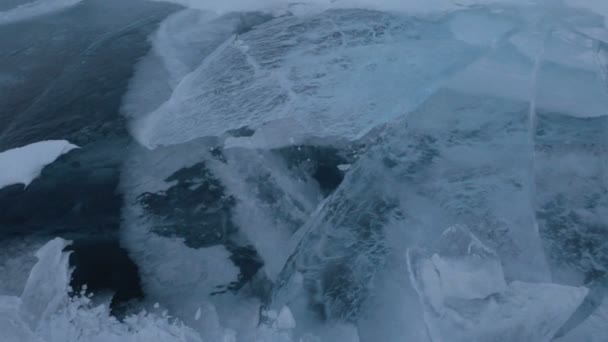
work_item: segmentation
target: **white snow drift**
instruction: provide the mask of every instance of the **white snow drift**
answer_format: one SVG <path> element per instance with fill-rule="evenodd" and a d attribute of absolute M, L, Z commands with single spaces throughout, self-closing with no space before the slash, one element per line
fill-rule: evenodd
<path fill-rule="evenodd" d="M 0 153 L 0 188 L 16 184 L 23 184 L 27 186 L 35 179 L 40 176 L 42 169 L 53 162 L 62 155 L 78 147 L 64 140 L 50 140 L 35 143 L 25 146 L 5 151 Z"/>

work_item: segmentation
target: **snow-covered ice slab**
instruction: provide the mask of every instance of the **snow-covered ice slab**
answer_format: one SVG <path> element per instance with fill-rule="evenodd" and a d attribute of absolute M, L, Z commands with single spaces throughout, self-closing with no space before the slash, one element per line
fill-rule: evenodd
<path fill-rule="evenodd" d="M 306 134 L 319 137 L 359 138 L 374 127 L 406 113 L 426 99 L 444 78 L 470 63 L 483 49 L 454 38 L 449 28 L 435 21 L 418 19 L 406 16 L 365 10 L 333 10 L 314 15 L 281 17 L 255 27 L 251 31 L 234 36 L 219 47 L 177 85 L 170 98 L 156 110 L 139 118 L 133 123 L 132 131 L 139 142 L 150 148 L 179 143 L 206 136 L 220 136 L 227 131 L 245 126 L 255 130 L 279 124 L 282 137 L 298 137 Z"/>
<path fill-rule="evenodd" d="M 18 22 L 50 13 L 55 12 L 74 5 L 82 1 L 83 0 L 37 0 L 32 2 L 20 5 L 16 7 L 0 12 L 0 25 L 8 24 Z"/>
<path fill-rule="evenodd" d="M 16 184 L 21 184 L 28 185 L 41 174 L 42 169 L 53 162 L 62 155 L 76 148 L 76 146 L 64 140 L 50 140 L 35 143 L 25 146 L 5 151 L 0 153 L 0 188 Z"/>
<path fill-rule="evenodd" d="M 428 251 L 408 250 L 408 267 L 412 280 L 425 309 L 425 319 L 432 341 L 481 341 L 550 341 L 558 330 L 582 302 L 588 289 L 553 284 L 529 283 L 517 281 L 506 284 L 499 260 L 494 252 L 483 244 L 464 227 L 452 227 L 445 231 L 435 245 Z"/>

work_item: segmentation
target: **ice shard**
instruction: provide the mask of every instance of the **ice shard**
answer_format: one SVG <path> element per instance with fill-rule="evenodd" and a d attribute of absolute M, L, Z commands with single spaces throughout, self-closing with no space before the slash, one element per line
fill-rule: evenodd
<path fill-rule="evenodd" d="M 444 341 L 551 341 L 558 330 L 582 302 L 588 289 L 553 284 L 531 283 L 516 281 L 506 285 L 499 258 L 464 227 L 452 227 L 445 231 L 434 245 L 428 250 L 424 251 L 413 249 L 408 251 L 408 264 L 412 281 L 424 307 L 424 314 L 429 333 L 433 342 Z"/>

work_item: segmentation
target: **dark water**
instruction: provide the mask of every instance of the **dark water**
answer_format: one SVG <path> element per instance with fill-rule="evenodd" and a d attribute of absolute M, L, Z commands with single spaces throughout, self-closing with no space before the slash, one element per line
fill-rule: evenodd
<path fill-rule="evenodd" d="M 142 0 L 87 0 L 60 12 L 9 25 L 0 26 L 0 133 L 0 151 L 47 139 L 66 139 L 82 148 L 62 157 L 55 163 L 45 168 L 42 175 L 27 187 L 13 186 L 0 190 L 0 240 L 7 241 L 25 236 L 35 236 L 45 239 L 60 236 L 73 241 L 71 263 L 76 267 L 72 284 L 76 289 L 85 283 L 93 293 L 114 293 L 113 308 L 143 296 L 137 268 L 119 242 L 122 200 L 116 190 L 123 156 L 131 142 L 120 109 L 121 101 L 138 60 L 150 49 L 147 38 L 156 28 L 160 21 L 178 8 L 170 5 Z"/>

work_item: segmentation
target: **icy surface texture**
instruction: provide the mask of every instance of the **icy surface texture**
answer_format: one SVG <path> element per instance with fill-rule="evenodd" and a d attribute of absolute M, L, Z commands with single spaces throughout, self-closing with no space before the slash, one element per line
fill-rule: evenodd
<path fill-rule="evenodd" d="M 608 122 L 607 117 L 593 118 L 575 118 L 549 113 L 544 113 L 539 116 L 536 132 L 536 147 L 537 201 L 540 229 L 545 241 L 555 280 L 574 284 L 582 282 L 585 277 L 592 277 L 596 271 L 605 271 L 608 264 L 608 246 L 604 243 L 608 225 L 608 185 L 606 174 L 608 163 Z"/>
<path fill-rule="evenodd" d="M 408 259 L 412 280 L 425 309 L 425 318 L 429 333 L 433 341 L 550 341 L 560 327 L 578 307 L 587 293 L 587 289 L 549 284 L 534 284 L 516 281 L 506 285 L 499 260 L 494 253 L 463 227 L 452 227 L 444 232 L 435 245 L 427 251 L 412 250 L 408 251 Z"/>
<path fill-rule="evenodd" d="M 434 90 L 440 80 L 469 62 L 479 53 L 479 49 L 454 38 L 448 28 L 435 22 L 378 12 L 361 10 L 342 10 L 301 17 L 289 16 L 278 18 L 228 39 L 201 63 L 176 86 L 169 99 L 157 109 L 137 120 L 133 128 L 134 135 L 144 145 L 150 147 L 180 143 L 201 137 L 222 135 L 225 131 L 246 126 L 255 130 L 261 128 L 269 130 L 276 125 L 280 126 L 281 137 L 263 134 L 270 144 L 280 145 L 274 138 L 284 139 L 283 144 L 289 144 L 289 139 L 301 139 L 308 136 L 325 137 L 359 138 L 376 125 L 385 123 L 418 105 Z"/>
<path fill-rule="evenodd" d="M 608 329 L 605 327 L 608 320 L 608 301 L 606 296 L 608 287 L 604 280 L 603 288 L 600 290 L 602 293 L 582 305 L 566 324 L 564 324 L 558 333 L 556 341 L 563 342 L 585 341 L 592 342 L 605 341 L 608 337 Z M 597 289 L 592 289 L 592 291 L 597 291 Z"/>
<path fill-rule="evenodd" d="M 200 302 L 209 301 L 218 304 L 218 313 L 223 319 L 234 315 L 234 310 L 225 302 L 233 302 L 251 315 L 258 311 L 259 301 L 252 294 L 264 298 L 268 292 L 266 281 L 275 279 L 289 255 L 288 241 L 309 216 L 334 183 L 328 182 L 329 176 L 340 178 L 342 173 L 336 166 L 346 162 L 337 149 L 310 146 L 292 147 L 272 151 L 216 148 L 214 141 L 198 141 L 151 150 L 135 148 L 126 164 L 121 187 L 125 197 L 123 241 L 139 265 L 144 288 L 150 300 L 162 302 L 180 317 L 190 317 Z M 322 183 L 316 180 L 323 173 Z"/>
<path fill-rule="evenodd" d="M 64 140 L 48 140 L 1 152 L 0 153 L 0 189 L 7 186 L 15 184 L 23 184 L 26 186 L 39 176 L 43 168 L 47 165 L 52 163 L 62 155 L 78 147 Z"/>
<path fill-rule="evenodd" d="M 466 224 L 485 243 L 496 251 L 503 263 L 507 278 L 534 281 L 549 281 L 549 275 L 540 238 L 535 227 L 535 217 L 530 198 L 532 186 L 530 155 L 533 147 L 528 137 L 528 114 L 526 105 L 497 99 L 470 96 L 450 91 L 440 91 L 403 121 L 393 123 L 386 133 L 379 136 L 376 144 L 353 167 L 340 187 L 318 209 L 304 227 L 284 274 L 289 278 L 294 271 L 301 272 L 310 291 L 316 292 L 329 317 L 356 318 L 377 272 L 407 247 L 427 244 L 442 232 L 437 230 L 455 223 Z"/>
<path fill-rule="evenodd" d="M 122 189 L 126 200 L 123 241 L 141 268 L 144 288 L 150 299 L 160 301 L 189 326 L 197 326 L 201 311 L 217 318 L 207 325 L 231 328 L 237 341 L 249 341 L 252 334 L 308 339 L 309 333 L 327 341 L 496 341 L 600 340 L 606 335 L 604 278 L 606 270 L 607 207 L 606 80 L 608 35 L 602 14 L 588 12 L 590 3 L 528 2 L 466 8 L 424 16 L 368 9 L 396 9 L 400 4 L 358 2 L 359 9 L 339 9 L 339 1 L 325 7 L 287 6 L 287 11 L 218 16 L 205 11 L 187 10 L 168 19 L 153 38 L 154 51 L 141 62 L 124 104 L 133 135 L 143 147 L 133 149 L 124 167 Z M 242 10 L 265 9 L 266 4 L 243 3 Z M 221 11 L 189 0 L 189 6 Z M 239 8 L 238 1 L 219 4 Z"/>

